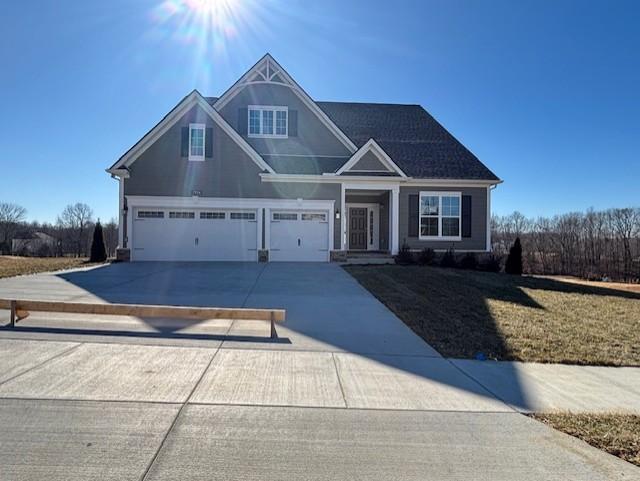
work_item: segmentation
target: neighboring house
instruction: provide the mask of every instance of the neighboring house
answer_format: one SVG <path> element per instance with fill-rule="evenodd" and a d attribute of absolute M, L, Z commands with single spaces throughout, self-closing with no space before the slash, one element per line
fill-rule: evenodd
<path fill-rule="evenodd" d="M 28 234 L 20 235 L 20 237 L 12 239 L 12 253 L 15 255 L 42 256 L 51 256 L 56 254 L 58 250 L 58 242 L 56 238 L 43 232 L 34 232 Z"/>
<path fill-rule="evenodd" d="M 490 250 L 490 212 L 491 188 L 501 181 L 419 105 L 405 105 L 314 101 L 268 53 L 219 98 L 205 97 L 194 90 L 107 171 L 119 180 L 119 258 L 135 260 L 324 261 L 344 258 L 346 251 L 379 251 L 395 254 L 404 242 L 415 250 L 427 247 L 440 250 L 484 252 Z"/>

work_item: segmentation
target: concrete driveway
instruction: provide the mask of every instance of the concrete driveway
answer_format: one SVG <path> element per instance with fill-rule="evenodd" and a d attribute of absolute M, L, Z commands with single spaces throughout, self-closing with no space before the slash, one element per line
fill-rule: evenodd
<path fill-rule="evenodd" d="M 224 264 L 134 263 L 56 274 L 45 274 L 0 280 L 0 297 L 83 301 L 250 307 L 285 307 L 288 316 L 276 342 L 268 338 L 267 324 L 225 320 L 188 323 L 172 320 L 34 314 L 13 330 L 0 330 L 0 479 L 136 479 L 303 479 L 307 480 L 380 479 L 602 480 L 631 479 L 640 472 L 634 467 L 519 414 L 453 362 L 439 356 L 342 269 L 333 264 Z"/>

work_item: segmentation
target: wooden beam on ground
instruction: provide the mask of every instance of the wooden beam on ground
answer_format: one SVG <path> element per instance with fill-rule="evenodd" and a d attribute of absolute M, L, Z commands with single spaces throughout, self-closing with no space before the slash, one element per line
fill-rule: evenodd
<path fill-rule="evenodd" d="M 158 317 L 201 320 L 212 319 L 246 320 L 255 321 L 269 321 L 271 325 L 271 337 L 278 337 L 275 333 L 275 322 L 285 322 L 285 310 L 281 309 L 227 308 L 154 305 L 126 304 L 111 304 L 81 303 L 54 301 L 26 300 L 12 300 L 0 299 L 0 309 L 11 309 L 11 325 L 15 327 L 15 322 L 28 316 L 30 311 L 41 312 L 52 312 L 82 314 L 145 317 Z"/>

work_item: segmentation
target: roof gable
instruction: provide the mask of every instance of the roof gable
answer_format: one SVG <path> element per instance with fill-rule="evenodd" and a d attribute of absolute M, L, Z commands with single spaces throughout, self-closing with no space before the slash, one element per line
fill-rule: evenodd
<path fill-rule="evenodd" d="M 406 177 L 406 175 L 375 140 L 371 138 L 339 169 L 336 172 L 337 175 L 352 173 L 377 172 L 391 173 L 402 177 Z M 374 164 L 376 160 L 380 168 L 376 169 L 371 168 L 372 162 L 371 156 L 375 157 Z M 362 168 L 366 164 L 366 169 Z"/>
<path fill-rule="evenodd" d="M 224 119 L 197 90 L 194 90 L 176 105 L 169 113 L 106 171 L 115 175 L 123 175 L 123 171 L 130 165 L 158 139 L 172 127 L 186 113 L 193 107 L 197 105 L 207 114 L 211 117 L 214 122 L 237 143 L 260 168 L 271 173 L 275 173 L 273 170 L 264 160 Z"/>
<path fill-rule="evenodd" d="M 291 77 L 275 60 L 271 55 L 267 53 L 222 95 L 213 103 L 213 107 L 217 110 L 221 110 L 235 95 L 249 85 L 262 84 L 274 84 L 290 88 L 300 99 L 318 118 L 345 147 L 352 153 L 356 151 L 357 147 L 353 142 L 327 115 L 316 103 Z"/>

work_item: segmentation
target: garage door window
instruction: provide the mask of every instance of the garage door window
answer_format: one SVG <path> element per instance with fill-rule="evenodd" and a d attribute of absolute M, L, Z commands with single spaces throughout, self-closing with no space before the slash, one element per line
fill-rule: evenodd
<path fill-rule="evenodd" d="M 225 212 L 200 212 L 200 219 L 225 219 L 226 215 L 225 216 Z"/>
<path fill-rule="evenodd" d="M 170 211 L 169 214 L 169 218 L 174 219 L 194 219 L 195 217 L 195 213 L 193 212 L 179 211 Z"/>
<path fill-rule="evenodd" d="M 295 221 L 299 218 L 298 217 L 296 213 L 287 213 L 275 212 L 277 213 L 273 213 L 273 215 L 272 219 L 275 221 Z"/>
<path fill-rule="evenodd" d="M 239 220 L 255 220 L 255 213 L 251 212 L 233 212 L 231 213 L 230 214 L 230 219 Z"/>
<path fill-rule="evenodd" d="M 322 213 L 302 213 L 301 217 L 303 221 L 317 221 L 322 222 L 326 221 L 326 214 Z"/>
<path fill-rule="evenodd" d="M 138 211 L 137 213 L 137 217 L 140 218 L 164 218 L 164 212 L 162 211 L 148 211 L 144 210 L 146 211 Z"/>

